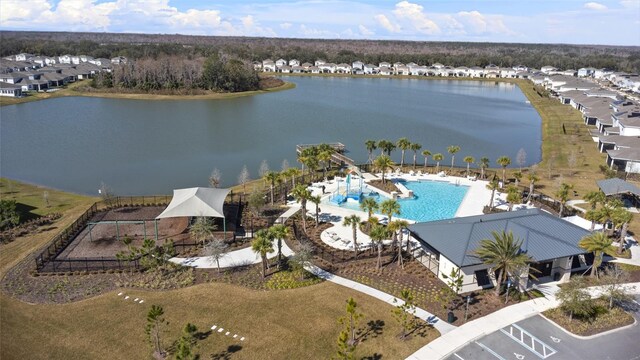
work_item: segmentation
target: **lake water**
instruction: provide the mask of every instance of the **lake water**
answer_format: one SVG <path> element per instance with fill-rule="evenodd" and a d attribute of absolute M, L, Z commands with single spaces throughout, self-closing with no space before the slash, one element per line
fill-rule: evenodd
<path fill-rule="evenodd" d="M 513 164 L 520 147 L 526 151 L 528 164 L 539 162 L 541 154 L 541 119 L 516 85 L 490 82 L 368 78 L 290 77 L 284 79 L 298 84 L 296 89 L 227 100 L 146 101 L 82 97 L 68 97 L 0 107 L 0 175 L 6 177 L 79 193 L 96 194 L 102 181 L 119 195 L 170 194 L 173 188 L 207 186 L 209 173 L 216 167 L 222 172 L 224 187 L 235 184 L 243 165 L 247 165 L 252 178 L 256 178 L 261 160 L 266 159 L 272 169 L 279 171 L 284 158 L 295 167 L 295 145 L 302 143 L 341 142 L 347 146 L 349 156 L 362 163 L 368 158 L 364 143 L 368 139 L 388 139 L 394 141 L 403 136 L 422 144 L 424 149 L 445 154 L 444 164 L 451 163 L 445 147 L 458 144 L 462 149 L 456 156 L 456 163 L 463 166 L 463 156 L 488 157 L 493 161 L 501 155 L 511 156 Z M 392 157 L 399 162 L 401 152 L 395 151 Z M 412 152 L 407 152 L 406 161 L 412 162 Z"/>

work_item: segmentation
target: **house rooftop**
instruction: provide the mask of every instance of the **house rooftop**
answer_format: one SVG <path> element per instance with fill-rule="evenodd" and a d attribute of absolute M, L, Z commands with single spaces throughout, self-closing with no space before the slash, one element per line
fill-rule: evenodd
<path fill-rule="evenodd" d="M 514 238 L 522 240 L 522 250 L 538 262 L 576 255 L 585 253 L 585 250 L 578 246 L 578 242 L 584 237 L 590 234 L 588 231 L 539 209 L 528 209 L 501 213 L 457 218 L 413 224 L 408 227 L 409 231 L 422 243 L 434 249 L 458 266 L 469 266 L 483 263 L 474 253 L 483 239 L 493 239 L 492 232 L 499 231 L 513 232 Z"/>
<path fill-rule="evenodd" d="M 621 179 L 617 178 L 610 178 L 612 179 L 598 180 L 597 184 L 602 192 L 607 196 L 619 194 L 631 193 L 637 196 L 640 196 L 640 189 L 635 185 Z"/>

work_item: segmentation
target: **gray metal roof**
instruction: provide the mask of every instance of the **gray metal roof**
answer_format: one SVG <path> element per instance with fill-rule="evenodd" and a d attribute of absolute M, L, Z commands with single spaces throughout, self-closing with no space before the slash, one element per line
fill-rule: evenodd
<path fill-rule="evenodd" d="M 608 196 L 619 194 L 631 193 L 637 196 L 640 196 L 640 189 L 635 185 L 618 178 L 610 178 L 612 179 L 598 180 L 597 184 L 603 193 Z"/>
<path fill-rule="evenodd" d="M 522 240 L 522 251 L 526 253 L 536 261 L 543 261 L 585 253 L 585 250 L 578 246 L 578 242 L 590 232 L 539 209 L 526 209 L 517 211 L 457 218 L 413 224 L 408 227 L 410 232 L 421 242 L 426 244 L 443 255 L 458 266 L 469 266 L 483 263 L 474 253 L 483 239 L 493 239 L 492 232 L 497 231 L 513 232 L 514 238 Z"/>

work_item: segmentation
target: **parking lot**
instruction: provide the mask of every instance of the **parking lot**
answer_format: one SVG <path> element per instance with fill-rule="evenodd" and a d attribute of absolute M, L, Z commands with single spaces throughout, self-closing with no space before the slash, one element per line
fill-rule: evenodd
<path fill-rule="evenodd" d="M 589 339 L 580 339 L 568 334 L 539 315 L 531 318 L 512 324 L 468 344 L 445 359 L 450 360 L 523 360 L 536 359 L 569 360 L 595 359 L 610 360 L 640 360 L 640 326 L 635 326 L 623 330 Z M 640 312 L 634 314 L 637 321 L 640 317 Z"/>

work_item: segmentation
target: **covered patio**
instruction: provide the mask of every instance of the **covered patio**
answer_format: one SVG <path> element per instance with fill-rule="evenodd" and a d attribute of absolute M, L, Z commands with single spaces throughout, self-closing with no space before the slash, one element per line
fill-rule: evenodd
<path fill-rule="evenodd" d="M 632 212 L 638 212 L 637 208 L 640 206 L 640 188 L 633 184 L 618 178 L 612 178 L 598 181 L 596 182 L 601 191 L 608 197 L 612 196 L 620 198 L 623 202 L 625 207 Z"/>
<path fill-rule="evenodd" d="M 173 198 L 165 210 L 155 218 L 157 219 L 177 217 L 205 217 L 222 218 L 223 228 L 226 238 L 226 217 L 223 210 L 225 200 L 231 189 L 206 188 L 202 187 L 193 187 L 195 188 L 177 189 L 173 190 Z"/>

